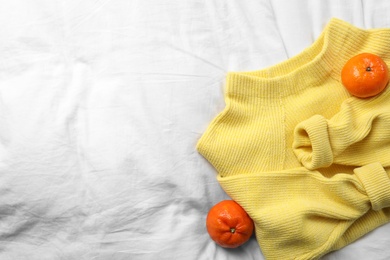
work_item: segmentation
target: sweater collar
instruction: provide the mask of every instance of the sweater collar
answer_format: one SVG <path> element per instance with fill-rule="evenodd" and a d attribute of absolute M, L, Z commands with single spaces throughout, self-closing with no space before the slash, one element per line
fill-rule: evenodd
<path fill-rule="evenodd" d="M 316 39 L 312 45 L 297 55 L 285 61 L 265 69 L 253 71 L 241 72 L 229 72 L 227 76 L 226 90 L 227 94 L 251 96 L 257 97 L 272 98 L 290 95 L 301 91 L 306 88 L 318 85 L 329 79 L 335 80 L 336 84 L 340 82 L 340 73 L 342 68 L 348 59 L 364 51 L 360 43 L 362 38 L 365 38 L 368 46 L 380 55 L 385 46 L 374 45 L 374 43 L 370 43 L 370 36 L 379 37 L 373 34 L 383 34 L 383 30 L 377 29 L 366 30 L 358 28 L 346 22 L 336 18 L 332 18 L 324 29 L 320 36 Z M 390 36 L 390 29 L 386 30 L 386 37 Z"/>

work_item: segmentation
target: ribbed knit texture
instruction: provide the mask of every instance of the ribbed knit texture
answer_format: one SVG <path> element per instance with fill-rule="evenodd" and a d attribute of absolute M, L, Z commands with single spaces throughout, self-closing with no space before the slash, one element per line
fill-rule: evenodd
<path fill-rule="evenodd" d="M 343 21 L 334 18 L 328 24 L 319 38 L 309 47 L 295 57 L 269 68 L 257 71 L 228 73 L 225 94 L 226 107 L 213 121 L 199 141 L 197 147 L 198 151 L 214 166 L 218 173 L 217 178 L 224 190 L 245 209 L 255 222 L 257 240 L 266 259 L 317 259 L 329 252 L 343 247 L 370 231 L 390 220 L 390 86 L 379 95 L 368 99 L 359 99 L 350 95 L 341 84 L 340 71 L 348 59 L 362 52 L 378 54 L 390 66 L 390 29 L 363 30 Z"/>

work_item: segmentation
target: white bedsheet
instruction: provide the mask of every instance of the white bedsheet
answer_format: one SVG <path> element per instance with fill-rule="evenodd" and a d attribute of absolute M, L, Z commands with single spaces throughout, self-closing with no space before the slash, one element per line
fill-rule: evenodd
<path fill-rule="evenodd" d="M 331 17 L 337 17 L 363 28 L 390 27 L 390 0 L 268 0 L 169 0 L 34 0 L 0 0 L 0 260 L 45 260 L 70 259 L 129 260 L 168 259 L 203 260 L 264 259 L 255 237 L 238 249 L 222 249 L 210 239 L 205 228 L 206 214 L 211 206 L 227 197 L 216 180 L 216 172 L 195 149 L 196 143 L 210 122 L 224 108 L 223 91 L 227 71 L 262 69 L 296 55 L 315 40 Z M 390 225 L 384 225 L 352 244 L 323 258 L 327 260 L 390 259 Z"/>

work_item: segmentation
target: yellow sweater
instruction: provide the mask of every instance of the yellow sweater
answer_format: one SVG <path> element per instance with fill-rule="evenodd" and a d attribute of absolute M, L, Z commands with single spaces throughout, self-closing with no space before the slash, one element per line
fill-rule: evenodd
<path fill-rule="evenodd" d="M 266 69 L 257 71 L 228 73 L 225 94 L 226 107 L 213 121 L 199 141 L 197 147 L 198 151 L 214 166 L 218 173 L 217 179 L 228 195 L 240 204 L 254 220 L 258 242 L 266 259 L 317 259 L 331 251 L 340 249 L 368 232 L 390 220 L 390 86 L 379 95 L 368 99 L 359 99 L 350 95 L 340 83 L 340 71 L 349 58 L 363 52 L 378 54 L 390 66 L 390 29 L 363 30 L 343 21 L 333 18 L 328 24 L 321 35 L 310 47 L 291 59 Z"/>

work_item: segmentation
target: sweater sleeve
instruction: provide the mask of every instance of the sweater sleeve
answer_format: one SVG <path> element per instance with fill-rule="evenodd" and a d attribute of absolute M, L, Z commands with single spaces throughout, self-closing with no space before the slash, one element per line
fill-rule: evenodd
<path fill-rule="evenodd" d="M 364 218 L 364 229 L 376 228 L 380 223 L 385 223 L 390 212 L 382 209 L 390 207 L 390 180 L 389 175 L 379 163 L 373 163 L 355 169 L 353 174 L 339 173 L 330 178 L 324 177 L 320 172 L 307 170 L 303 167 L 278 172 L 262 173 L 223 177 L 219 176 L 218 180 L 226 192 L 245 208 L 256 224 L 256 234 L 266 259 L 285 259 L 285 256 L 291 256 L 291 259 L 315 259 L 324 252 L 328 252 L 342 247 L 361 236 L 361 222 Z"/>
<path fill-rule="evenodd" d="M 293 149 L 298 159 L 306 168 L 311 170 L 330 166 L 332 163 L 353 166 L 361 166 L 375 162 L 379 162 L 385 167 L 390 166 L 390 114 L 389 89 L 382 94 L 372 99 L 359 99 L 352 97 L 344 101 L 341 106 L 340 111 L 329 120 L 320 115 L 315 115 L 297 125 L 294 131 L 294 138 Z"/>

